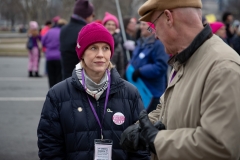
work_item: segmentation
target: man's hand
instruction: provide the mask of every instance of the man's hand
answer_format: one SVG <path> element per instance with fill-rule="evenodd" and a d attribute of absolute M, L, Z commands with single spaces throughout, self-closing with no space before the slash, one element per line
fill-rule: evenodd
<path fill-rule="evenodd" d="M 156 154 L 155 145 L 154 147 L 154 142 L 155 138 L 159 131 L 150 121 L 148 117 L 148 115 L 147 111 L 143 110 L 142 112 L 141 110 L 139 117 L 139 121 L 141 129 L 141 137 L 143 137 L 144 138 L 146 143 L 148 144 L 151 151 L 152 152 L 155 154 Z M 161 129 L 165 129 L 165 127 L 159 120 L 158 123 L 159 123 L 158 125 Z"/>
<path fill-rule="evenodd" d="M 121 137 L 120 144 L 122 147 L 124 149 L 131 152 L 136 152 L 138 150 L 146 150 L 147 148 L 146 140 L 140 135 L 141 131 L 141 126 L 140 128 L 139 124 L 135 124 L 130 126 L 122 133 Z M 158 122 L 155 122 L 154 127 L 158 130 L 164 130 L 165 128 L 164 124 L 160 121 L 156 121 Z"/>
<path fill-rule="evenodd" d="M 135 152 L 139 150 L 146 150 L 146 147 L 145 140 L 140 138 L 140 129 L 139 124 L 135 124 L 130 126 L 126 129 L 125 129 L 121 136 L 120 144 L 122 147 L 124 149 L 131 152 Z"/>

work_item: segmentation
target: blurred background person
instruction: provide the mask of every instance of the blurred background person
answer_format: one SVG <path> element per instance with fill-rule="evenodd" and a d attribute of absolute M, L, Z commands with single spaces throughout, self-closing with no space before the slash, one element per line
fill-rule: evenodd
<path fill-rule="evenodd" d="M 50 30 L 52 26 L 52 22 L 49 20 L 48 19 L 45 23 L 44 27 L 41 29 L 41 33 L 40 34 L 42 37 Z M 42 50 L 45 54 L 45 49 L 47 49 L 43 47 Z"/>
<path fill-rule="evenodd" d="M 204 25 L 208 24 L 208 22 L 205 16 L 202 16 L 202 24 Z"/>
<path fill-rule="evenodd" d="M 130 57 L 131 59 L 132 57 L 132 53 L 135 48 L 136 42 L 137 38 L 136 40 L 137 24 L 137 20 L 135 18 L 131 17 L 125 17 L 123 20 L 124 26 L 126 37 L 126 43 L 125 41 L 124 43 L 122 39 L 122 45 L 124 50 L 124 60 L 125 68 L 129 62 L 127 59 L 126 50 L 129 51 Z"/>
<path fill-rule="evenodd" d="M 231 41 L 231 45 L 234 50 L 240 55 L 240 27 L 238 27 L 238 28 L 235 35 L 234 36 Z"/>
<path fill-rule="evenodd" d="M 107 12 L 106 11 L 105 16 L 102 21 L 102 23 L 106 29 L 110 32 L 114 39 L 114 53 L 112 59 L 111 57 L 111 62 L 115 65 L 118 72 L 123 79 L 125 72 L 124 58 L 124 54 L 122 46 L 122 39 L 120 34 L 118 33 L 116 33 L 116 29 L 119 29 L 119 22 L 117 18 L 113 15 Z"/>
<path fill-rule="evenodd" d="M 52 22 L 49 20 L 48 19 L 45 23 L 45 26 L 42 28 L 40 34 L 42 38 L 49 30 L 52 26 Z M 45 56 L 46 48 L 46 47 L 42 45 L 42 51 Z M 47 75 L 47 62 L 45 62 L 45 72 L 44 70 L 45 73 L 43 74 Z"/>
<path fill-rule="evenodd" d="M 213 33 L 220 37 L 224 42 L 228 44 L 227 42 L 226 29 L 225 24 L 221 22 L 212 22 L 214 23 L 210 23 L 210 27 L 211 27 Z"/>
<path fill-rule="evenodd" d="M 46 48 L 45 56 L 47 65 L 48 77 L 49 86 L 50 88 L 62 80 L 61 60 L 61 54 L 59 49 L 60 47 L 60 33 L 61 27 L 67 24 L 66 20 L 62 19 L 59 19 L 57 25 L 53 28 L 48 31 L 45 36 L 42 37 L 42 43 Z"/>
<path fill-rule="evenodd" d="M 56 16 L 52 18 L 52 27 L 57 27 L 58 26 L 58 22 L 61 17 L 60 16 Z"/>
<path fill-rule="evenodd" d="M 137 81 L 138 78 L 142 78 L 141 79 L 147 87 L 152 94 L 153 98 L 151 102 L 147 108 L 147 112 L 149 113 L 153 110 L 157 108 L 156 107 L 159 102 L 159 98 L 164 92 L 167 86 L 167 74 L 168 66 L 167 61 L 169 60 L 169 56 L 165 53 L 165 50 L 163 45 L 159 40 L 155 38 L 155 34 L 152 33 L 147 30 L 149 26 L 147 22 L 140 22 L 141 36 L 141 37 L 137 42 L 136 48 L 135 48 L 133 52 L 133 56 L 130 62 L 130 64 L 134 67 L 135 71 L 133 72 L 132 77 L 133 81 Z"/>
<path fill-rule="evenodd" d="M 127 41 L 128 40 L 136 41 L 136 30 L 137 20 L 135 18 L 131 17 L 125 17 L 123 20 L 125 30 L 126 34 Z"/>
<path fill-rule="evenodd" d="M 234 30 L 232 26 L 232 24 L 234 20 L 233 14 L 232 13 L 227 11 L 228 12 L 224 12 L 222 16 L 222 20 L 225 25 L 226 32 L 226 36 L 227 44 L 230 44 L 231 39 L 234 35 Z"/>
<path fill-rule="evenodd" d="M 88 23 L 92 22 L 94 18 L 94 12 L 93 14 L 94 9 L 92 3 L 87 0 L 77 0 L 74 7 L 72 16 L 71 17 L 70 22 L 61 29 L 60 36 L 60 47 L 61 57 L 62 73 L 63 79 L 65 79 L 69 77 L 71 77 L 73 69 L 75 68 L 75 66 L 78 62 L 78 57 L 77 57 L 75 49 L 78 32 Z"/>
<path fill-rule="evenodd" d="M 232 25 L 233 29 L 234 35 L 238 32 L 239 24 L 240 26 L 240 21 L 238 20 L 234 20 Z"/>
<path fill-rule="evenodd" d="M 41 46 L 41 36 L 40 36 L 38 23 L 35 21 L 30 21 L 29 23 L 28 40 L 29 38 L 28 42 L 30 42 L 30 46 L 28 46 L 29 54 L 29 60 L 28 67 L 29 77 L 42 77 L 39 74 L 39 64 L 40 60 Z"/>

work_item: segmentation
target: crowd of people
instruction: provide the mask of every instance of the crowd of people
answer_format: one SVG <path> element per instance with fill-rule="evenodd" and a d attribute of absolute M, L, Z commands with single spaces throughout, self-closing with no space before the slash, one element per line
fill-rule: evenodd
<path fill-rule="evenodd" d="M 234 18 L 233 14 L 230 12 L 224 12 L 222 16 L 222 20 L 220 22 L 219 20 L 215 22 L 210 23 L 211 29 L 212 27 L 212 32 L 218 36 L 226 43 L 230 46 L 240 55 L 240 21 Z"/>
<path fill-rule="evenodd" d="M 139 8 L 140 21 L 133 17 L 124 17 L 123 22 L 125 33 L 121 30 L 119 20 L 116 15 L 106 12 L 102 19 L 94 20 L 94 5 L 89 0 L 76 0 L 69 22 L 56 15 L 51 21 L 46 21 L 45 25 L 40 32 L 37 21 L 30 21 L 29 27 L 27 47 L 29 51 L 29 63 L 28 67 L 29 77 L 40 77 L 39 68 L 40 52 L 44 53 L 46 60 L 45 72 L 48 77 L 49 88 L 43 108 L 37 132 L 40 159 L 107 159 L 121 160 L 178 159 L 227 159 L 239 160 L 240 155 L 239 131 L 240 114 L 239 99 L 240 89 L 240 22 L 229 12 L 224 13 L 221 21 L 207 23 L 201 12 L 202 5 L 201 0 L 190 0 L 169 2 L 165 0 L 149 0 Z M 142 81 L 151 95 L 150 103 L 145 106 L 138 81 Z M 123 34 L 128 38 L 123 41 Z M 129 67 L 135 69 L 130 73 Z M 128 51 L 131 58 L 126 57 Z M 132 74 L 128 78 L 126 74 Z"/>

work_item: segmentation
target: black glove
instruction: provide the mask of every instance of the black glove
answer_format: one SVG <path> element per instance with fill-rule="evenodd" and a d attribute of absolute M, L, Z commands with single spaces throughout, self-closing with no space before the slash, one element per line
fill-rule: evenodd
<path fill-rule="evenodd" d="M 124 130 L 124 131 L 121 135 L 120 145 L 121 145 L 123 149 L 131 152 L 136 152 L 138 150 L 146 150 L 146 146 L 145 141 L 144 139 L 140 138 L 140 130 L 141 132 L 139 125 L 140 124 L 135 124 L 128 127 L 128 128 Z"/>
<path fill-rule="evenodd" d="M 155 145 L 154 147 L 154 142 L 155 138 L 159 131 L 158 129 L 154 127 L 154 126 L 150 121 L 148 117 L 148 115 L 147 111 L 143 110 L 142 112 L 141 110 L 139 117 L 139 121 L 141 129 L 141 137 L 143 137 L 148 145 L 149 145 L 150 150 L 155 154 L 156 154 Z M 162 127 L 160 128 L 163 128 L 162 125 L 158 125 Z"/>
<path fill-rule="evenodd" d="M 158 129 L 160 131 L 161 130 L 165 130 L 166 129 L 164 124 L 160 121 L 158 121 L 154 123 L 154 127 Z"/>
<path fill-rule="evenodd" d="M 140 75 L 140 71 L 137 69 L 133 72 L 132 77 L 132 79 L 135 83 L 137 80 L 137 79 Z"/>
<path fill-rule="evenodd" d="M 131 152 L 136 152 L 138 150 L 145 150 L 147 149 L 146 145 L 147 146 L 144 138 L 140 136 L 141 129 L 139 125 L 140 124 L 135 124 L 130 126 L 122 133 L 121 137 L 120 144 L 122 147 L 124 149 Z M 157 121 L 154 125 L 154 127 L 155 127 L 159 130 L 165 129 L 165 127 L 162 123 L 161 121 Z"/>

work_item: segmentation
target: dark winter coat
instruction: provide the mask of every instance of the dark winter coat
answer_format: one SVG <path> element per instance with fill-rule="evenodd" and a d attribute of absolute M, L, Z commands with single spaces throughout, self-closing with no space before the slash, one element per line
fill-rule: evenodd
<path fill-rule="evenodd" d="M 231 45 L 236 52 L 240 55 L 240 35 L 235 35 L 232 40 L 231 43 Z"/>
<path fill-rule="evenodd" d="M 121 41 L 121 36 L 119 34 L 115 33 L 114 35 L 113 33 L 114 43 L 114 53 L 111 59 L 111 62 L 115 65 L 118 72 L 123 79 L 125 72 L 124 56 L 124 53 L 121 42 L 122 40 Z"/>
<path fill-rule="evenodd" d="M 59 83 L 49 90 L 43 108 L 37 132 L 38 138 L 39 155 L 40 159 L 54 159 L 61 160 L 65 159 L 74 160 L 93 160 L 94 144 L 94 139 L 100 139 L 100 128 L 90 107 L 85 90 L 79 81 L 74 70 L 72 75 L 73 76 Z M 143 108 L 143 104 L 139 94 L 136 88 L 125 80 L 121 79 L 115 68 L 111 72 L 111 80 L 110 91 L 107 108 L 113 112 L 106 111 L 103 123 L 103 137 L 106 139 L 112 139 L 113 141 L 112 160 L 148 160 L 149 158 L 147 152 L 128 153 L 122 150 L 119 143 L 121 134 L 126 128 L 138 120 L 138 115 Z M 89 96 L 101 122 L 106 95 L 106 90 L 101 96 L 97 102 L 93 97 Z M 113 115 L 117 112 L 122 112 L 125 116 L 125 122 L 121 125 L 117 125 L 112 121 Z"/>
<path fill-rule="evenodd" d="M 69 77 L 71 77 L 73 69 L 74 69 L 76 64 L 80 62 L 79 61 L 76 51 L 75 51 L 78 34 L 81 29 L 86 25 L 86 22 L 82 20 L 78 20 L 73 18 L 71 18 L 70 23 L 62 27 L 60 34 L 60 43 L 61 59 L 63 74 L 63 79 L 65 79 Z"/>

